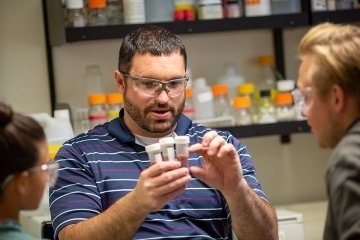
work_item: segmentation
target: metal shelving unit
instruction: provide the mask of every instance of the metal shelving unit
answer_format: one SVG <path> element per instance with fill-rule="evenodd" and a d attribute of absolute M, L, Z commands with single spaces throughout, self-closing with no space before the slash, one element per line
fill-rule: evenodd
<path fill-rule="evenodd" d="M 273 34 L 274 56 L 275 54 L 277 70 L 285 76 L 285 70 L 283 48 L 283 28 L 309 26 L 325 21 L 336 22 L 353 22 L 360 21 L 360 10 L 348 10 L 327 12 L 311 12 L 310 4 L 310 0 L 301 1 L 301 7 L 302 11 L 298 13 L 256 17 L 245 17 L 229 19 L 168 22 L 157 23 L 155 24 L 169 29 L 178 34 L 196 34 L 227 31 L 235 31 L 257 29 L 271 29 Z M 73 28 L 65 28 L 62 5 L 59 0 L 43 0 L 44 20 L 46 35 L 48 66 L 51 101 L 53 110 L 56 102 L 54 72 L 52 60 L 52 47 L 63 44 L 81 41 L 112 39 L 122 38 L 129 32 L 145 24 L 137 24 L 108 26 Z M 305 121 L 295 121 L 293 122 L 284 122 L 269 124 L 259 124 L 247 126 L 236 126 L 219 128 L 222 130 L 230 131 L 235 137 L 251 137 L 273 135 L 281 135 L 281 142 L 290 142 L 290 134 L 308 132 L 310 131 L 309 127 Z"/>

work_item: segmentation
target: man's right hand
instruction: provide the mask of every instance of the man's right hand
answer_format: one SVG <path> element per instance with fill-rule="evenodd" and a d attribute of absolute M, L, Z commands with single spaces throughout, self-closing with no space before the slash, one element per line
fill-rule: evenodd
<path fill-rule="evenodd" d="M 153 212 L 158 210 L 162 208 L 165 204 L 167 202 L 185 190 L 187 184 L 191 179 L 188 168 L 182 167 L 180 162 L 176 161 L 164 161 L 166 162 L 157 163 L 152 165 L 141 173 L 137 184 L 133 191 L 134 202 L 136 200 L 136 205 L 149 212 Z"/>

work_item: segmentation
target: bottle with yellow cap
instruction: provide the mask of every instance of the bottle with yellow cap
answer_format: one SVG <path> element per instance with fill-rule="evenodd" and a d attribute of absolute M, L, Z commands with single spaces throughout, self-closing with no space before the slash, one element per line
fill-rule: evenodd
<path fill-rule="evenodd" d="M 285 92 L 280 92 L 279 94 L 278 92 L 275 98 L 276 111 L 276 115 L 277 121 L 291 121 L 295 120 L 296 116 L 296 112 L 293 105 L 293 99 L 291 93 Z"/>
<path fill-rule="evenodd" d="M 252 123 L 257 123 L 258 121 L 257 107 L 258 103 L 258 99 L 255 98 L 255 85 L 252 83 L 246 83 L 238 85 L 237 90 L 237 94 L 238 96 L 247 97 L 250 99 L 250 111 L 252 118 Z"/>
<path fill-rule="evenodd" d="M 93 95 L 89 95 L 88 99 L 89 105 L 89 117 L 90 127 L 92 128 L 100 124 L 106 123 L 107 119 L 106 99 L 106 94 L 91 94 Z"/>
<path fill-rule="evenodd" d="M 109 121 L 119 116 L 119 112 L 123 106 L 124 101 L 123 98 L 123 94 L 119 93 L 110 93 L 106 95 L 107 109 L 107 120 Z"/>
<path fill-rule="evenodd" d="M 251 100 L 249 96 L 238 96 L 233 99 L 233 106 L 234 110 L 235 122 L 237 125 L 247 125 L 252 124 L 251 106 Z"/>
<path fill-rule="evenodd" d="M 217 84 L 212 86 L 212 92 L 214 97 L 214 101 L 213 99 L 215 117 L 226 117 L 231 115 L 230 110 L 230 104 L 228 96 L 228 86 L 224 84 Z"/>

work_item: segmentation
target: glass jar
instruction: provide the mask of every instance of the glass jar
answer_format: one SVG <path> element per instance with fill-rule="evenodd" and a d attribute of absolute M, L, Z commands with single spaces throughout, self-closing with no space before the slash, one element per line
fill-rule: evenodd
<path fill-rule="evenodd" d="M 107 23 L 110 25 L 118 25 L 124 23 L 123 10 L 122 0 L 107 0 L 107 11 L 106 9 L 107 17 Z"/>
<path fill-rule="evenodd" d="M 214 99 L 213 98 L 214 104 L 214 109 L 215 117 L 226 117 L 230 115 L 231 115 L 230 110 L 230 103 L 228 97 L 228 89 L 227 85 L 223 84 L 217 84 L 212 86 L 212 92 Z"/>
<path fill-rule="evenodd" d="M 66 3 L 67 15 L 65 23 L 66 28 L 67 27 L 83 27 L 85 26 L 87 21 L 86 20 L 85 10 L 84 7 L 83 0 L 67 0 Z"/>
<path fill-rule="evenodd" d="M 275 98 L 276 111 L 276 115 L 277 121 L 291 121 L 295 120 L 296 116 L 295 107 L 294 109 L 293 103 L 293 99 L 291 93 L 278 93 Z"/>
<path fill-rule="evenodd" d="M 107 109 L 107 120 L 109 121 L 115 118 L 119 117 L 119 113 L 120 111 L 123 107 L 124 100 L 123 99 L 123 94 L 119 93 L 110 93 L 106 95 Z"/>
<path fill-rule="evenodd" d="M 276 122 L 276 119 L 275 108 L 271 98 L 271 91 L 269 90 L 261 90 L 260 93 L 260 97 L 258 109 L 259 119 L 259 123 L 272 123 Z"/>
<path fill-rule="evenodd" d="M 249 96 L 242 96 L 238 97 L 235 97 L 233 102 L 235 121 L 236 125 L 247 125 L 252 124 L 251 105 L 251 100 Z"/>
<path fill-rule="evenodd" d="M 107 25 L 106 6 L 106 0 L 88 0 L 88 11 L 89 9 L 88 24 L 90 26 L 98 26 Z"/>

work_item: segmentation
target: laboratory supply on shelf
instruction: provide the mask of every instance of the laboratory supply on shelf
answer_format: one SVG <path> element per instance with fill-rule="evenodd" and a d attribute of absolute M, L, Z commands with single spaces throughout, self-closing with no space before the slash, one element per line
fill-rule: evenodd
<path fill-rule="evenodd" d="M 126 24 L 145 23 L 146 19 L 145 14 L 145 5 L 144 0 L 123 0 L 124 18 L 125 25 Z"/>
<path fill-rule="evenodd" d="M 301 10 L 301 5 L 300 1 L 296 0 L 272 0 L 271 3 L 271 10 L 272 14 L 282 14 L 299 13 Z"/>
<path fill-rule="evenodd" d="M 237 86 L 244 83 L 244 77 L 238 73 L 238 72 L 234 63 L 229 63 L 224 66 L 224 73 L 217 81 L 218 84 L 225 84 L 228 86 L 229 90 L 228 95 L 230 100 L 234 98 L 237 94 Z"/>
<path fill-rule="evenodd" d="M 88 0 L 88 25 L 91 26 L 100 26 L 107 25 L 106 6 L 106 0 Z"/>
<path fill-rule="evenodd" d="M 107 120 L 107 116 L 106 99 L 106 95 L 104 94 L 99 93 L 97 94 L 93 94 L 88 97 L 89 109 L 89 120 L 90 128 L 93 128 L 98 125 L 101 124 L 105 123 Z"/>
<path fill-rule="evenodd" d="M 280 80 L 276 82 L 276 88 L 278 91 L 279 92 L 290 92 L 295 89 L 295 81 L 291 79 L 288 79 L 284 80 Z"/>
<path fill-rule="evenodd" d="M 195 116 L 195 110 L 193 100 L 192 93 L 192 89 L 188 87 L 185 90 L 186 99 L 185 100 L 185 104 L 183 112 L 184 116 L 185 114 L 189 119 L 193 120 Z"/>
<path fill-rule="evenodd" d="M 82 27 L 86 26 L 87 22 L 84 6 L 83 0 L 67 0 L 66 3 L 67 14 L 66 15 L 65 26 L 68 27 Z"/>
<path fill-rule="evenodd" d="M 85 86 L 85 96 L 88 96 L 92 94 L 99 93 L 103 93 L 103 82 L 101 70 L 99 65 L 87 65 L 85 68 L 84 78 Z"/>
<path fill-rule="evenodd" d="M 293 100 L 291 93 L 285 92 L 278 92 L 275 97 L 276 113 L 276 117 L 277 121 L 291 121 L 295 120 L 296 116 L 295 107 L 294 109 Z"/>
<path fill-rule="evenodd" d="M 106 11 L 107 21 L 108 25 L 118 25 L 124 23 L 123 8 L 122 0 L 107 0 L 107 7 Z"/>
<path fill-rule="evenodd" d="M 235 97 L 233 100 L 233 104 L 235 123 L 237 125 L 247 125 L 252 124 L 251 104 L 251 101 L 249 96 L 238 96 L 240 97 Z"/>
<path fill-rule="evenodd" d="M 82 107 L 76 106 L 72 108 L 73 115 L 74 129 L 75 135 L 86 132 L 90 129 L 89 116 L 88 118 L 89 109 L 86 105 L 86 107 L 80 106 Z"/>
<path fill-rule="evenodd" d="M 237 90 L 237 94 L 238 96 L 242 96 L 249 97 L 250 99 L 250 111 L 252 118 L 252 123 L 258 123 L 258 114 L 257 110 L 258 102 L 255 97 L 255 85 L 252 83 L 246 83 L 238 85 Z"/>
<path fill-rule="evenodd" d="M 258 108 L 258 112 L 259 118 L 258 122 L 261 123 L 272 123 L 276 122 L 275 108 L 273 102 L 271 98 L 271 91 L 267 89 L 265 90 L 260 90 L 260 98 Z"/>
<path fill-rule="evenodd" d="M 242 16 L 243 14 L 242 1 L 234 0 L 227 0 L 225 7 L 225 10 L 226 18 L 237 18 Z"/>
<path fill-rule="evenodd" d="M 316 12 L 317 11 L 326 11 L 327 9 L 327 1 L 325 0 L 312 0 L 311 3 L 311 7 L 312 11 Z"/>
<path fill-rule="evenodd" d="M 257 16 L 262 16 L 271 15 L 271 9 L 270 0 L 256 0 L 258 1 L 250 0 L 245 0 L 245 15 L 246 17 Z"/>
<path fill-rule="evenodd" d="M 159 143 L 155 143 L 150 145 L 145 146 L 145 150 L 147 153 L 151 164 L 162 162 L 162 158 L 161 151 L 162 153 L 161 147 Z"/>
<path fill-rule="evenodd" d="M 175 161 L 175 155 L 174 142 L 174 138 L 172 137 L 167 137 L 159 139 L 159 144 L 161 145 L 163 160 L 166 161 Z"/>
<path fill-rule="evenodd" d="M 160 22 L 166 22 L 173 21 L 174 1 L 174 0 L 150 0 L 145 1 L 145 15 L 146 21 L 147 23 Z"/>
<path fill-rule="evenodd" d="M 198 18 L 199 20 L 218 19 L 222 19 L 223 17 L 223 13 L 222 4 L 221 0 L 198 0 L 198 7 L 197 5 L 198 11 Z"/>
<path fill-rule="evenodd" d="M 189 157 L 188 146 L 190 142 L 190 140 L 189 136 L 175 136 L 174 143 L 175 141 L 176 155 L 176 159 L 182 163 L 180 164 L 184 167 L 188 167 L 188 159 Z"/>
<path fill-rule="evenodd" d="M 123 98 L 123 94 L 119 93 L 108 93 L 110 94 L 106 94 L 107 110 L 107 120 L 109 121 L 113 119 L 118 117 L 119 115 L 120 110 L 123 108 L 124 99 Z"/>
<path fill-rule="evenodd" d="M 231 116 L 231 108 L 228 96 L 228 86 L 224 84 L 217 84 L 212 86 L 213 101 L 214 113 L 215 117 Z"/>
<path fill-rule="evenodd" d="M 270 90 L 275 89 L 275 85 L 277 80 L 285 79 L 284 78 L 281 74 L 276 68 L 275 63 L 275 59 L 273 55 L 264 55 L 257 58 L 257 62 L 259 66 L 260 67 L 255 80 L 257 88 L 257 89 L 262 90 L 268 89 Z M 272 97 L 274 96 L 274 92 L 272 92 Z"/>
<path fill-rule="evenodd" d="M 193 99 L 195 110 L 195 119 L 209 119 L 214 117 L 213 96 L 211 89 L 207 84 L 205 78 L 198 78 L 193 81 Z"/>
<path fill-rule="evenodd" d="M 177 21 L 184 21 L 182 20 L 190 21 L 195 20 L 195 15 L 196 17 L 195 10 L 195 4 L 193 0 L 175 0 L 174 3 L 174 20 Z"/>

